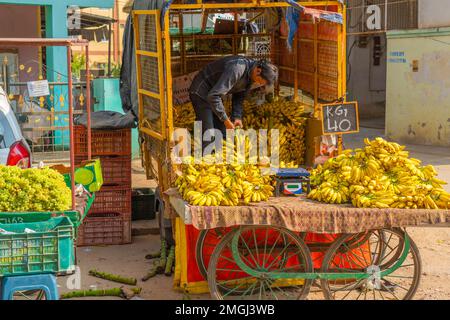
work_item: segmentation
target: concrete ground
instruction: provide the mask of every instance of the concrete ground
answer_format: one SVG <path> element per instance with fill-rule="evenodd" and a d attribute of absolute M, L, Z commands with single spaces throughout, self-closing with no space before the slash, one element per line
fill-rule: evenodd
<path fill-rule="evenodd" d="M 103 271 L 137 278 L 139 287 L 144 288 L 139 299 L 167 299 L 180 300 L 186 297 L 181 293 L 173 290 L 172 277 L 159 276 L 144 283 L 139 281 L 151 266 L 151 262 L 144 259 L 145 255 L 158 250 L 159 246 L 159 236 L 155 235 L 133 237 L 133 245 L 102 247 L 78 248 L 78 258 L 81 275 L 81 287 L 85 290 L 110 288 L 120 286 L 110 282 L 97 279 L 88 275 L 89 270 L 93 268 Z M 409 232 L 419 248 L 423 263 L 422 281 L 415 299 L 450 299 L 450 228 L 409 228 Z M 423 160 L 424 163 L 436 166 L 440 178 L 450 182 L 450 149 L 425 146 L 409 145 L 407 147 L 413 157 Z M 347 148 L 354 148 L 362 146 L 364 137 L 373 138 L 384 135 L 382 122 L 378 120 L 364 121 L 363 126 L 360 133 L 345 137 L 345 143 Z M 133 172 L 133 186 L 138 187 L 155 187 L 154 182 L 147 181 L 144 172 L 140 167 L 140 162 L 135 160 Z M 74 281 L 74 277 L 62 277 L 58 280 L 61 292 L 70 291 L 66 284 Z M 190 296 L 191 299 L 210 299 L 209 295 Z M 446 190 L 450 191 L 450 187 L 448 185 Z M 145 228 L 148 223 L 143 223 Z"/>

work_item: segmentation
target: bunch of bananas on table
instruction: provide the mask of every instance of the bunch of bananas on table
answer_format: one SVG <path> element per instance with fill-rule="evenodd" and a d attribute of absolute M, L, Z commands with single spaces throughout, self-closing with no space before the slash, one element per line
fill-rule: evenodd
<path fill-rule="evenodd" d="M 409 153 L 405 151 L 405 147 L 395 143 L 389 142 L 381 138 L 377 138 L 373 140 L 365 139 L 365 148 L 347 151 L 335 158 L 328 160 L 323 166 L 319 166 L 312 171 L 311 184 L 316 187 L 307 196 L 311 199 L 328 203 L 338 204 L 351 202 L 355 207 L 366 208 L 444 209 L 450 208 L 450 194 L 442 188 L 447 183 L 437 178 L 437 172 L 432 165 L 423 166 L 420 160 L 409 157 Z"/>
<path fill-rule="evenodd" d="M 203 157 L 201 163 L 195 163 L 194 158 L 190 157 L 184 159 L 179 176 L 175 182 L 184 200 L 190 204 L 196 206 L 236 206 L 242 203 L 247 204 L 251 202 L 256 202 L 267 201 L 273 194 L 272 177 L 267 175 L 263 175 L 260 167 L 251 161 L 249 151 L 251 147 L 247 137 L 246 140 L 245 157 L 243 161 L 234 145 L 231 151 L 234 160 L 229 163 L 216 163 L 216 156 L 212 155 Z M 231 145 L 224 142 L 223 152 L 225 157 Z M 238 135 L 235 141 L 241 141 Z"/>
<path fill-rule="evenodd" d="M 304 164 L 304 159 L 306 150 L 305 137 L 305 131 L 307 119 L 304 106 L 299 103 L 285 100 L 281 98 L 272 102 L 260 105 L 245 99 L 243 108 L 244 112 L 243 123 L 244 129 L 252 129 L 256 130 L 265 129 L 269 130 L 278 128 L 279 132 L 280 150 L 278 150 L 280 157 L 280 161 L 287 162 L 294 162 L 299 165 Z M 191 103 L 175 106 L 173 111 L 174 117 L 174 126 L 177 128 L 187 128 L 192 134 L 196 117 L 195 112 Z M 231 99 L 226 99 L 224 104 L 228 114 L 231 113 L 232 106 Z M 272 137 L 269 135 L 268 139 L 270 148 L 270 142 Z"/>

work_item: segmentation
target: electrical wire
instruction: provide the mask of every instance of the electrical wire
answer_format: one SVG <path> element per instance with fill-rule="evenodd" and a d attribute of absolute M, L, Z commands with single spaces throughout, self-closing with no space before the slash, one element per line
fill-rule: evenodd
<path fill-rule="evenodd" d="M 350 61 L 350 58 L 353 50 L 357 42 L 357 40 L 355 39 L 348 52 L 347 59 L 348 68 L 347 81 L 347 87 L 348 87 L 352 73 L 352 65 Z"/>

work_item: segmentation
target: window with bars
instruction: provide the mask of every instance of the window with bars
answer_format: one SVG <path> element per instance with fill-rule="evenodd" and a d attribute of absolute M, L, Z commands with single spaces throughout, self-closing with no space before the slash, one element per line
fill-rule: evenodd
<path fill-rule="evenodd" d="M 383 33 L 389 30 L 400 29 L 413 29 L 418 28 L 418 0 L 347 0 L 347 35 Z"/>

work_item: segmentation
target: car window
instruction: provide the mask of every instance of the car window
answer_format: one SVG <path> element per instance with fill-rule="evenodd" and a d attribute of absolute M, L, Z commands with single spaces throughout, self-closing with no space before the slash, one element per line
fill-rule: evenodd
<path fill-rule="evenodd" d="M 9 148 L 15 141 L 11 126 L 10 125 L 7 119 L 5 114 L 1 111 L 0 112 L 0 149 L 2 149 Z"/>

